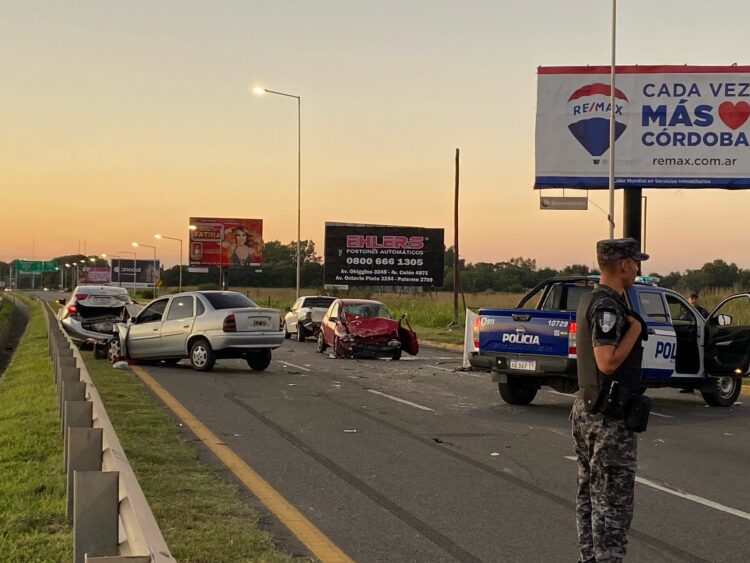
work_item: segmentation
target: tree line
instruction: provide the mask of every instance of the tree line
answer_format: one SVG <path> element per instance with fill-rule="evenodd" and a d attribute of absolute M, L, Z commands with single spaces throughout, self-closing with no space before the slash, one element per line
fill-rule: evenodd
<path fill-rule="evenodd" d="M 489 291 L 519 293 L 531 288 L 550 276 L 594 275 L 599 272 L 584 264 L 572 264 L 561 269 L 538 267 L 535 258 L 514 257 L 500 262 L 467 262 L 463 259 L 459 260 L 460 289 L 468 293 Z M 296 240 L 284 245 L 279 241 L 267 241 L 264 247 L 262 268 L 224 268 L 221 273 L 217 267 L 210 267 L 208 273 L 189 273 L 186 266 L 183 271 L 183 285 L 205 288 L 217 287 L 222 277 L 226 286 L 239 287 L 294 287 L 296 283 Z M 660 278 L 659 285 L 683 292 L 712 288 L 750 287 L 750 269 L 744 269 L 720 259 L 705 263 L 700 269 L 670 272 L 666 274 L 650 271 L 648 275 Z M 324 288 L 324 266 L 322 257 L 318 255 L 314 241 L 301 241 L 301 287 Z M 435 290 L 453 291 L 453 248 L 449 247 L 444 252 L 444 284 Z M 92 263 L 87 256 L 74 254 L 55 257 L 59 264 L 85 262 L 91 265 L 106 266 L 108 262 L 98 257 Z M 36 277 L 36 286 L 58 288 L 62 277 L 59 272 L 48 272 Z M 173 289 L 179 284 L 179 266 L 174 266 L 161 272 L 162 284 Z M 0 261 L 0 280 L 9 283 L 10 263 Z M 31 276 L 19 276 L 19 288 L 31 287 Z M 66 288 L 70 290 L 73 277 L 73 268 L 66 270 Z"/>

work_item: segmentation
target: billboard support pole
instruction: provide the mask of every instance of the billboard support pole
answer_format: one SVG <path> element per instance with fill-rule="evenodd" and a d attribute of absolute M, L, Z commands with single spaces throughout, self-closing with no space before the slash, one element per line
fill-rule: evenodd
<path fill-rule="evenodd" d="M 615 196 L 614 192 L 615 176 L 615 107 L 616 75 L 615 61 L 616 59 L 616 0 L 612 0 L 611 53 L 610 116 L 609 131 L 609 148 L 610 152 L 609 165 L 609 238 L 614 239 L 615 226 L 614 219 Z"/>

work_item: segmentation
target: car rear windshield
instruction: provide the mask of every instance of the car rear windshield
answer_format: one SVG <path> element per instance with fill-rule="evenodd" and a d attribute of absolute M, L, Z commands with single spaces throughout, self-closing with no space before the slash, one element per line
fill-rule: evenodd
<path fill-rule="evenodd" d="M 303 303 L 302 307 L 313 308 L 328 308 L 335 299 L 336 298 L 320 297 L 316 297 L 314 298 L 306 298 Z"/>
<path fill-rule="evenodd" d="M 236 293 L 204 293 L 203 296 L 207 299 L 214 309 L 218 310 L 238 308 L 257 307 L 257 304 L 242 294 Z"/>

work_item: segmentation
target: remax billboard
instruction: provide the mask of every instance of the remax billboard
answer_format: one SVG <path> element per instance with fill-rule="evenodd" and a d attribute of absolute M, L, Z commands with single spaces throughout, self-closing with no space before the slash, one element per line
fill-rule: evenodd
<path fill-rule="evenodd" d="M 750 66 L 617 66 L 616 71 L 615 108 L 615 187 L 672 188 L 715 188 L 750 189 Z M 535 187 L 604 188 L 608 186 L 610 98 L 610 66 L 585 67 L 539 67 L 536 130 L 536 170 Z"/>

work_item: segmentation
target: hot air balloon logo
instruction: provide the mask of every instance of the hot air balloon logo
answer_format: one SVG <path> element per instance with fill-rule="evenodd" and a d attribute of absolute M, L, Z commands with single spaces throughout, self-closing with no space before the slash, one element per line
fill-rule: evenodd
<path fill-rule="evenodd" d="M 571 133 L 594 159 L 594 164 L 599 164 L 601 156 L 609 149 L 610 85 L 602 83 L 593 83 L 578 88 L 570 97 L 568 101 L 568 111 L 571 122 L 568 126 Z M 615 89 L 615 140 L 619 139 L 627 126 L 616 119 L 622 118 L 624 105 L 629 101 L 622 91 Z"/>

